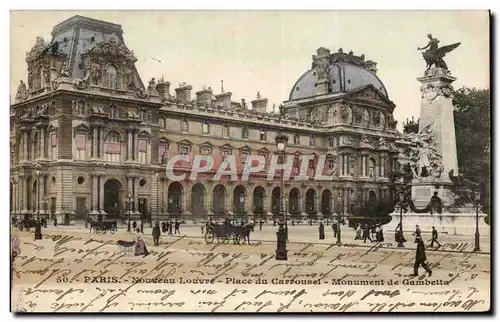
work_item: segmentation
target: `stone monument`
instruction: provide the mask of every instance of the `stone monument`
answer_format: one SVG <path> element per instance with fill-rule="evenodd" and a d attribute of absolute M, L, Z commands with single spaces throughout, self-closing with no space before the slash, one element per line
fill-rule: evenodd
<path fill-rule="evenodd" d="M 462 187 L 458 187 L 458 168 L 456 142 L 453 112 L 453 90 L 452 83 L 457 79 L 452 76 L 443 58 L 445 54 L 458 47 L 460 43 L 438 48 L 439 40 L 428 35 L 430 40 L 427 46 L 418 50 L 428 49 L 422 54 L 427 64 L 424 76 L 416 79 L 421 83 L 421 107 L 418 133 L 407 134 L 404 138 L 410 146 L 410 156 L 411 180 L 405 183 L 411 186 L 411 198 L 406 197 L 402 207 L 411 206 L 402 217 L 403 229 L 407 232 L 414 230 L 416 224 L 425 232 L 431 232 L 433 225 L 439 231 L 450 234 L 473 234 L 476 227 L 475 223 L 476 215 L 475 207 L 470 198 L 466 203 L 458 207 L 456 201 L 460 197 L 456 191 L 463 191 Z M 399 210 L 392 214 L 392 220 L 384 229 L 392 231 L 401 220 Z M 489 228 L 484 221 L 485 214 L 479 214 L 479 229 L 481 233 L 489 233 Z M 475 193 L 468 189 L 469 194 Z"/>

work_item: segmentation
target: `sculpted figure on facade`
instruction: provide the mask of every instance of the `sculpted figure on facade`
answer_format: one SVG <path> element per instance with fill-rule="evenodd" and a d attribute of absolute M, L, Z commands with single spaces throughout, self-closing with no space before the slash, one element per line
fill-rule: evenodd
<path fill-rule="evenodd" d="M 354 155 L 350 155 L 349 158 L 349 171 L 350 175 L 354 176 L 355 175 L 356 163 L 356 156 Z"/>
<path fill-rule="evenodd" d="M 380 112 L 380 124 L 383 128 L 385 126 L 386 122 L 386 118 L 384 112 Z"/>
<path fill-rule="evenodd" d="M 433 122 L 424 128 L 418 133 L 413 133 L 406 135 L 414 145 L 411 149 L 410 154 L 410 165 L 413 173 L 413 177 L 421 181 L 425 177 L 431 177 L 440 178 L 442 171 L 443 173 L 442 156 L 436 151 L 435 144 L 433 137 Z"/>
<path fill-rule="evenodd" d="M 363 117 L 362 124 L 364 127 L 368 127 L 370 122 L 370 117 L 369 112 L 365 109 L 363 109 Z"/>
<path fill-rule="evenodd" d="M 69 67 L 67 62 L 66 60 L 63 64 L 60 75 L 62 77 L 70 77 L 69 72 Z"/>
<path fill-rule="evenodd" d="M 359 124 L 363 123 L 362 122 L 363 116 L 363 109 L 359 107 L 354 107 L 353 115 L 354 123 Z"/>
<path fill-rule="evenodd" d="M 341 135 L 341 145 L 353 146 L 354 144 L 354 138 L 351 136 L 347 135 L 343 135 L 342 137 Z"/>
<path fill-rule="evenodd" d="M 91 64 L 90 74 L 91 78 L 93 84 L 99 84 L 100 81 L 102 76 L 101 69 L 101 65 L 97 62 L 93 61 Z"/>
<path fill-rule="evenodd" d="M 156 91 L 156 84 L 157 86 L 155 79 L 156 78 L 153 78 L 149 81 L 147 90 L 150 91 Z"/>
<path fill-rule="evenodd" d="M 312 58 L 313 61 L 312 66 L 315 70 L 318 78 L 318 80 L 323 80 L 327 79 L 329 71 L 329 63 L 330 51 L 327 49 L 322 47 L 317 50 L 317 55 L 313 55 Z"/>
<path fill-rule="evenodd" d="M 340 107 L 340 111 L 341 123 L 351 124 L 352 122 L 352 109 L 348 106 L 344 105 Z"/>
<path fill-rule="evenodd" d="M 19 85 L 17 91 L 15 98 L 17 101 L 21 101 L 27 99 L 28 95 L 28 91 L 25 83 L 21 80 Z"/>
<path fill-rule="evenodd" d="M 361 144 L 365 146 L 372 146 L 372 144 L 367 135 L 365 134 L 364 133 L 361 137 Z"/>
<path fill-rule="evenodd" d="M 380 137 L 379 140 L 378 145 L 379 143 L 379 148 L 387 148 L 387 144 L 384 138 L 382 137 Z"/>

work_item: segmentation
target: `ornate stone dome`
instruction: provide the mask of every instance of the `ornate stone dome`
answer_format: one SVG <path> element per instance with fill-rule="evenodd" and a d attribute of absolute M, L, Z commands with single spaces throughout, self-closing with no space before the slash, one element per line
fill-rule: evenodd
<path fill-rule="evenodd" d="M 376 63 L 370 60 L 366 61 L 364 55 L 359 56 L 355 56 L 352 51 L 347 54 L 340 48 L 337 53 L 331 54 L 328 49 L 322 47 L 317 50 L 317 55 L 313 55 L 313 60 L 311 69 L 305 72 L 298 80 L 293 87 L 289 96 L 289 100 L 295 100 L 312 97 L 325 94 L 346 93 L 371 84 L 386 97 L 388 97 L 387 91 L 383 83 L 376 75 Z M 318 85 L 321 81 L 327 84 L 327 92 L 320 92 Z"/>

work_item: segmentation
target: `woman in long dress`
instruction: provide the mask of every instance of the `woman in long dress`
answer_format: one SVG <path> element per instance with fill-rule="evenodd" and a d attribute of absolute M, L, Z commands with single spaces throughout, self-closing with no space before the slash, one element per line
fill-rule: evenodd
<path fill-rule="evenodd" d="M 137 236 L 137 238 L 135 246 L 135 251 L 134 253 L 136 256 L 141 255 L 148 255 L 148 253 L 145 241 L 142 236 L 142 233 L 138 233 Z"/>

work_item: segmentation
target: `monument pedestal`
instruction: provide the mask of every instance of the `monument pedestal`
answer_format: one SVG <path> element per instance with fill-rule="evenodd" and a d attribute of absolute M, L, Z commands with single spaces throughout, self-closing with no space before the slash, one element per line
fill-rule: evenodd
<path fill-rule="evenodd" d="M 407 213 L 402 215 L 402 224 L 406 239 L 410 240 L 408 234 L 415 232 L 415 226 L 418 225 L 423 233 L 431 233 L 433 225 L 435 227 L 439 234 L 458 235 L 466 235 L 473 236 L 476 229 L 476 214 L 471 208 L 471 212 L 457 213 L 427 214 Z M 384 234 L 393 235 L 396 227 L 400 221 L 400 212 L 395 212 L 389 215 L 393 218 L 390 223 L 384 225 Z M 490 226 L 486 224 L 485 220 L 486 214 L 479 212 L 478 219 L 479 234 L 483 235 L 490 236 Z"/>

